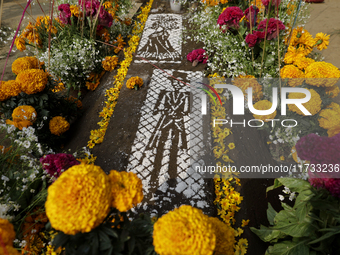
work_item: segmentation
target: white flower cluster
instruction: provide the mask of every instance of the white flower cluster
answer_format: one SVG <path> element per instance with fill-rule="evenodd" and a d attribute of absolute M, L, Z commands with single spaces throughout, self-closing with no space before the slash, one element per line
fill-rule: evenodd
<path fill-rule="evenodd" d="M 289 194 L 289 200 L 292 201 L 296 198 L 296 194 L 295 192 L 291 192 L 289 188 L 288 187 L 284 187 L 283 193 L 287 194 L 288 196 Z M 286 198 L 282 195 L 279 195 L 279 199 L 282 201 Z"/>
<path fill-rule="evenodd" d="M 101 62 L 99 55 L 99 51 L 95 49 L 96 41 L 85 38 L 81 38 L 75 37 L 71 40 L 64 40 L 60 43 L 53 42 L 50 54 L 50 67 L 49 72 L 55 77 L 60 78 L 62 83 L 68 84 L 70 83 L 76 87 L 80 85 L 80 81 L 85 79 L 89 77 L 90 72 L 95 68 L 97 62 Z M 48 63 L 49 58 L 48 51 L 39 54 L 39 60 Z"/>
<path fill-rule="evenodd" d="M 289 144 L 292 148 L 300 138 L 299 135 L 301 132 L 302 131 L 292 127 L 280 127 L 276 129 L 277 130 L 273 129 L 271 131 L 271 135 L 270 133 L 269 138 L 273 143 L 274 144 L 284 144 L 282 143 Z"/>

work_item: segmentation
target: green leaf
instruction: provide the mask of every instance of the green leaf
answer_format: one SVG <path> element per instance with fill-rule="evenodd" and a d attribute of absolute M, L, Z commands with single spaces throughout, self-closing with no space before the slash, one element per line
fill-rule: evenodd
<path fill-rule="evenodd" d="M 303 241 L 297 242 L 289 241 L 285 241 L 278 243 L 273 246 L 268 247 L 267 251 L 266 251 L 265 255 L 309 255 L 309 249 L 307 245 L 306 247 L 306 242 L 304 239 Z"/>
<path fill-rule="evenodd" d="M 327 233 L 319 238 L 308 243 L 308 245 L 317 243 L 329 238 L 332 237 L 332 236 L 340 233 L 340 226 L 335 227 L 339 230 L 335 232 L 333 231 L 331 231 Z"/>
<path fill-rule="evenodd" d="M 267 218 L 270 224 L 273 225 L 274 225 L 274 219 L 277 213 L 271 205 L 272 204 L 268 203 L 267 216 Z"/>
<path fill-rule="evenodd" d="M 63 233 L 64 232 L 60 232 L 54 237 L 53 242 L 53 247 L 54 245 L 56 250 L 57 249 L 60 247 L 66 246 L 65 245 L 68 241 L 70 237 L 70 236 Z"/>
<path fill-rule="evenodd" d="M 129 255 L 132 254 L 135 248 L 135 244 L 136 242 L 134 237 L 132 236 L 128 241 L 128 247 L 129 253 L 128 253 Z"/>
<path fill-rule="evenodd" d="M 106 234 L 106 235 L 111 236 L 115 238 L 118 238 L 118 235 L 116 231 L 112 229 L 107 227 L 104 227 L 100 229 Z"/>
<path fill-rule="evenodd" d="M 305 190 L 312 189 L 312 187 L 309 182 L 301 179 L 294 178 L 290 178 L 286 177 L 287 178 L 279 178 L 279 182 L 283 185 L 287 187 L 293 192 L 297 192 L 299 193 Z"/>
<path fill-rule="evenodd" d="M 266 189 L 266 192 L 273 190 L 281 186 L 282 186 L 282 185 L 279 180 L 280 179 L 275 179 L 274 181 L 274 185 L 271 186 Z"/>
<path fill-rule="evenodd" d="M 279 238 L 284 238 L 286 235 L 283 233 L 281 231 L 269 228 L 262 225 L 261 225 L 260 229 L 257 229 L 253 227 L 250 227 L 251 231 L 257 235 L 262 241 L 267 242 L 277 242 Z"/>

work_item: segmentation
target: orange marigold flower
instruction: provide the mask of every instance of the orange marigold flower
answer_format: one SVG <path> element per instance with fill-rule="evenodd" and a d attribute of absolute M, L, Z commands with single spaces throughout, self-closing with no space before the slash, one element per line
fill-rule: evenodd
<path fill-rule="evenodd" d="M 16 46 L 18 50 L 22 51 L 26 50 L 26 43 L 25 41 L 22 37 L 18 36 L 20 37 L 16 37 L 15 42 L 15 46 Z"/>
<path fill-rule="evenodd" d="M 79 109 L 83 108 L 82 107 L 82 102 L 78 99 L 72 96 L 71 95 L 68 99 L 67 97 L 67 100 L 76 104 Z"/>
<path fill-rule="evenodd" d="M 257 81 L 255 77 L 251 75 L 240 75 L 232 81 L 233 84 L 241 89 L 243 92 L 244 93 L 246 92 L 247 88 L 252 87 L 253 101 L 256 102 L 260 100 L 263 96 L 262 87 Z"/>
<path fill-rule="evenodd" d="M 288 82 L 289 86 L 294 87 L 298 86 L 302 84 L 304 80 L 304 73 L 297 67 L 293 65 L 285 65 L 280 71 L 280 75 L 282 79 L 284 79 L 288 78 Z"/>
<path fill-rule="evenodd" d="M 129 79 L 128 80 L 126 83 L 126 87 L 130 89 L 133 89 L 137 87 L 137 88 L 142 86 L 143 84 L 143 79 L 137 76 L 136 77 L 132 77 Z"/>
<path fill-rule="evenodd" d="M 258 110 L 269 110 L 272 106 L 272 102 L 271 102 L 267 100 L 261 100 L 254 104 L 253 107 Z M 259 119 L 265 122 L 268 122 L 270 119 L 274 119 L 277 113 L 276 109 L 274 112 L 268 115 L 259 115 L 253 114 L 253 115 L 255 119 Z"/>
<path fill-rule="evenodd" d="M 313 89 L 307 89 L 310 91 L 311 95 L 311 99 L 308 102 L 301 104 L 313 115 L 317 114 L 321 109 L 322 100 L 321 99 L 320 95 Z M 306 94 L 297 92 L 298 93 L 289 93 L 288 96 L 289 99 L 298 99 L 305 98 L 305 95 Z M 303 115 L 304 117 L 304 113 L 294 104 L 288 104 L 288 107 L 290 111 L 295 112 L 300 115 Z"/>
<path fill-rule="evenodd" d="M 3 101 L 16 96 L 21 92 L 21 89 L 20 84 L 19 84 L 14 80 L 8 80 L 10 81 L 5 81 L 1 82 L 0 87 L 0 101 Z"/>
<path fill-rule="evenodd" d="M 143 195 L 142 181 L 138 178 L 136 174 L 132 172 L 119 172 L 111 169 L 109 176 L 112 189 L 112 198 L 113 196 L 112 207 L 117 209 L 121 212 L 125 212 L 129 210 L 134 206 L 142 202 L 144 196 Z"/>
<path fill-rule="evenodd" d="M 22 127 L 27 127 L 33 125 L 37 117 L 37 112 L 36 112 L 34 107 L 27 105 L 21 105 L 23 106 L 19 106 L 14 109 L 12 115 L 12 120 L 14 121 L 8 120 L 6 120 L 6 123 L 12 125 L 13 125 L 21 130 L 24 128 Z"/>
<path fill-rule="evenodd" d="M 294 61 L 294 65 L 296 65 L 299 69 L 303 70 L 305 69 L 311 64 L 315 62 L 315 60 L 310 58 L 304 57 L 300 58 L 299 58 Z"/>
<path fill-rule="evenodd" d="M 209 217 L 209 223 L 211 223 L 215 232 L 216 239 L 216 243 L 214 253 L 215 254 L 234 255 L 234 248 L 235 240 L 234 229 L 232 228 L 215 217 Z"/>
<path fill-rule="evenodd" d="M 16 82 L 20 85 L 23 92 L 27 94 L 34 94 L 40 92 L 44 90 L 48 81 L 48 74 L 43 71 L 44 70 L 36 69 L 31 69 L 20 72 L 16 78 Z"/>
<path fill-rule="evenodd" d="M 108 56 L 105 58 L 106 59 L 102 61 L 102 65 L 103 69 L 110 72 L 113 71 L 118 64 L 118 57 L 116 56 Z"/>
<path fill-rule="evenodd" d="M 340 77 L 340 70 L 336 67 L 330 63 L 322 62 L 317 62 L 310 64 L 305 70 L 305 74 L 306 82 L 311 85 L 319 87 L 330 87 L 334 86 L 339 79 Z"/>
<path fill-rule="evenodd" d="M 0 218 L 0 233 L 2 240 L 3 244 L 6 246 L 12 246 L 14 240 L 16 235 L 13 226 L 8 220 Z M 4 254 L 6 253 L 2 253 L 0 254 Z"/>
<path fill-rule="evenodd" d="M 69 122 L 63 117 L 61 116 L 58 116 L 54 117 L 50 120 L 49 125 L 50 132 L 55 135 L 57 135 L 59 136 L 66 132 L 70 127 L 70 126 Z"/>

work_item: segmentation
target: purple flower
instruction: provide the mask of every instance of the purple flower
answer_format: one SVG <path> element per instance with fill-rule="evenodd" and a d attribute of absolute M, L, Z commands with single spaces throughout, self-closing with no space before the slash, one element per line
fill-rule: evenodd
<path fill-rule="evenodd" d="M 50 176 L 55 178 L 56 179 L 65 171 L 72 166 L 80 164 L 74 157 L 72 154 L 58 153 L 60 154 L 50 154 L 46 155 L 40 159 L 41 165 L 42 163 L 43 168 Z"/>
<path fill-rule="evenodd" d="M 62 4 L 58 6 L 58 10 L 60 11 L 59 18 L 63 24 L 71 24 L 71 20 L 70 19 L 71 15 L 70 6 L 69 4 Z"/>

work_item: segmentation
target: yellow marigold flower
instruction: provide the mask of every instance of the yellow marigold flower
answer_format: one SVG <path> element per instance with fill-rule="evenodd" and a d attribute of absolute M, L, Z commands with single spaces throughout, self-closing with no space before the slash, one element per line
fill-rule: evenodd
<path fill-rule="evenodd" d="M 284 156 L 280 156 L 280 160 L 283 161 L 285 160 L 285 157 Z"/>
<path fill-rule="evenodd" d="M 118 57 L 116 56 L 108 56 L 105 58 L 106 59 L 102 61 L 102 65 L 103 69 L 110 72 L 114 70 L 118 63 Z"/>
<path fill-rule="evenodd" d="M 16 46 L 18 50 L 22 51 L 26 50 L 26 45 L 25 47 L 26 43 L 25 41 L 22 37 L 18 36 L 20 37 L 16 37 L 15 42 L 15 46 Z"/>
<path fill-rule="evenodd" d="M 71 16 L 72 15 L 76 17 L 78 17 L 80 12 L 79 13 L 79 9 L 77 5 L 70 5 Z"/>
<path fill-rule="evenodd" d="M 245 255 L 247 253 L 248 243 L 247 239 L 241 238 L 238 242 L 236 246 L 235 247 L 235 254 L 241 255 Z"/>
<path fill-rule="evenodd" d="M 320 51 L 324 49 L 327 49 L 328 44 L 329 46 L 329 41 L 330 35 L 326 35 L 326 34 L 319 32 L 321 33 L 317 33 L 315 39 L 315 44 L 318 50 L 320 50 Z"/>
<path fill-rule="evenodd" d="M 285 65 L 280 71 L 280 75 L 282 79 L 284 79 L 288 78 L 288 82 L 289 86 L 294 87 L 298 86 L 302 84 L 304 80 L 304 74 L 300 69 L 293 65 Z"/>
<path fill-rule="evenodd" d="M 216 238 L 214 229 L 209 220 L 208 216 L 204 215 L 202 211 L 188 205 L 182 205 L 181 207 L 173 210 L 159 218 L 154 225 L 153 238 L 153 243 L 156 252 L 160 255 L 212 255 L 215 248 Z"/>
<path fill-rule="evenodd" d="M 19 95 L 20 91 L 21 93 L 21 88 L 19 84 L 14 80 L 10 80 L 8 81 L 4 81 L 0 83 L 0 101 L 3 101 L 8 99 L 9 98 Z"/>
<path fill-rule="evenodd" d="M 216 242 L 214 253 L 217 254 L 230 255 L 234 255 L 234 246 L 235 240 L 234 229 L 232 228 L 215 217 L 209 217 L 209 221 L 212 225 L 214 230 L 215 230 Z"/>
<path fill-rule="evenodd" d="M 332 137 L 338 134 L 339 132 L 340 134 L 340 125 L 337 125 L 333 127 L 328 130 L 327 133 L 329 137 Z"/>
<path fill-rule="evenodd" d="M 110 182 L 112 187 L 111 191 L 113 199 L 112 202 L 112 207 L 116 208 L 121 212 L 125 212 L 129 210 L 134 206 L 141 202 L 143 200 L 143 196 L 142 181 L 138 178 L 136 174 L 132 172 L 119 172 L 111 169 L 109 176 Z"/>
<path fill-rule="evenodd" d="M 311 94 L 311 99 L 306 103 L 301 104 L 313 115 L 317 114 L 321 109 L 321 107 L 322 101 L 320 95 L 313 89 L 307 89 L 309 90 Z M 294 104 L 288 104 L 288 109 L 293 112 L 295 112 L 300 115 L 302 115 L 304 116 L 303 112 Z M 289 93 L 288 96 L 289 99 L 300 99 L 305 97 L 305 94 L 303 93 Z"/>
<path fill-rule="evenodd" d="M 329 130 L 338 126 L 340 126 L 340 105 L 336 103 L 333 102 L 324 109 L 322 110 L 321 111 L 319 115 L 321 117 L 318 119 L 319 123 L 319 126 L 325 129 L 327 129 Z"/>
<path fill-rule="evenodd" d="M 301 161 L 297 154 L 296 148 L 294 145 L 291 150 L 291 154 L 293 159 L 296 163 L 300 163 Z"/>
<path fill-rule="evenodd" d="M 269 110 L 272 106 L 272 102 L 271 102 L 267 100 L 261 100 L 254 104 L 253 107 L 258 110 Z M 274 119 L 277 113 L 276 109 L 272 114 L 266 115 L 259 115 L 253 114 L 253 115 L 255 119 L 259 119 L 265 122 L 268 122 L 270 118 L 271 119 Z"/>
<path fill-rule="evenodd" d="M 330 63 L 322 62 L 317 62 L 310 64 L 305 70 L 305 74 L 306 82 L 311 85 L 319 87 L 330 87 L 336 84 L 336 83 L 340 77 L 340 73 L 339 69 Z"/>
<path fill-rule="evenodd" d="M 229 143 L 228 146 L 229 149 L 231 150 L 235 148 L 235 144 L 233 143 Z"/>
<path fill-rule="evenodd" d="M 89 232 L 103 222 L 103 221 L 109 212 L 112 199 L 111 192 L 111 186 L 108 175 L 98 166 L 91 164 L 92 165 L 81 164 L 73 166 L 63 173 L 48 189 L 48 193 L 47 200 L 45 204 L 46 212 L 48 218 L 53 228 L 61 231 L 69 235 L 74 235 L 80 232 Z"/>
<path fill-rule="evenodd" d="M 337 96 L 339 94 L 340 90 L 338 86 L 339 85 L 335 85 L 331 87 L 327 87 L 325 90 L 327 96 L 328 94 L 328 97 L 333 98 Z"/>
<path fill-rule="evenodd" d="M 240 75 L 232 81 L 233 84 L 241 89 L 243 92 L 244 93 L 246 92 L 247 88 L 252 87 L 253 101 L 256 102 L 260 100 L 263 96 L 262 87 L 257 81 L 255 77 L 251 75 Z"/>
<path fill-rule="evenodd" d="M 249 219 L 247 220 L 242 219 L 242 222 L 241 227 L 244 227 L 248 225 L 250 220 Z"/>
<path fill-rule="evenodd" d="M 20 57 L 22 58 L 18 58 L 13 62 L 12 67 L 12 72 L 17 75 L 21 72 L 30 69 L 39 69 L 40 67 L 40 63 L 38 59 L 34 57 Z"/>
<path fill-rule="evenodd" d="M 285 54 L 284 61 L 287 64 L 291 64 L 296 60 L 299 58 L 305 57 L 308 54 L 304 51 L 306 50 L 302 47 L 301 47 L 297 49 L 292 46 L 289 46 L 288 49 L 287 53 Z"/>
<path fill-rule="evenodd" d="M 31 63 L 32 69 L 40 69 L 44 64 L 44 62 L 40 62 L 36 57 L 32 56 L 28 56 L 24 58 L 29 61 Z"/>
<path fill-rule="evenodd" d="M 136 77 L 132 77 L 129 79 L 128 80 L 126 83 L 127 88 L 132 89 L 136 88 L 135 87 L 135 86 L 140 87 L 143 85 L 143 79 L 137 76 Z"/>
<path fill-rule="evenodd" d="M 34 94 L 40 92 L 44 90 L 48 81 L 48 74 L 43 71 L 44 70 L 36 69 L 31 69 L 20 72 L 16 78 L 16 82 L 20 85 L 23 92 L 27 94 Z"/>
<path fill-rule="evenodd" d="M 55 135 L 57 135 L 59 136 L 64 133 L 70 128 L 70 124 L 69 123 L 64 117 L 60 116 L 55 116 L 57 117 L 54 117 L 50 120 L 49 125 L 50 132 Z"/>
<path fill-rule="evenodd" d="M 32 69 L 32 64 L 24 57 L 20 58 L 18 58 L 13 62 L 12 67 L 12 72 L 17 75 L 23 71 L 30 69 Z"/>
<path fill-rule="evenodd" d="M 299 58 L 294 61 L 294 65 L 296 65 L 299 69 L 303 70 L 305 69 L 311 64 L 315 62 L 316 61 L 310 58 L 304 57 L 300 58 Z"/>
<path fill-rule="evenodd" d="M 13 225 L 7 220 L 5 219 L 0 218 L 0 234 L 3 242 L 5 246 L 9 245 L 10 246 L 12 245 L 13 241 L 14 240 L 16 235 L 14 229 Z M 3 254 L 5 254 L 4 252 Z"/>
<path fill-rule="evenodd" d="M 35 121 L 37 116 L 37 112 L 36 112 L 34 107 L 27 105 L 21 105 L 23 106 L 19 106 L 14 109 L 12 115 L 12 120 L 14 121 L 6 120 L 7 125 L 8 124 L 13 125 L 19 129 L 22 130 L 24 126 L 25 127 L 31 126 Z"/>

